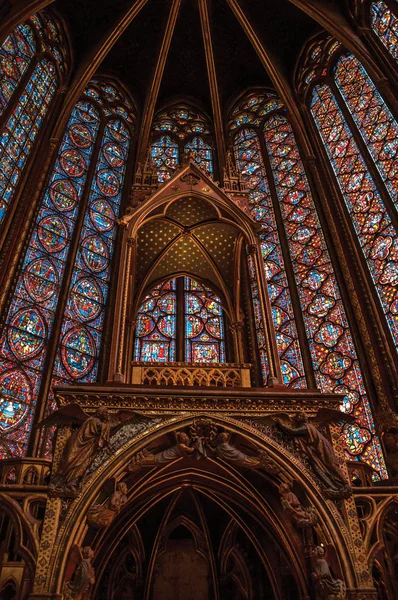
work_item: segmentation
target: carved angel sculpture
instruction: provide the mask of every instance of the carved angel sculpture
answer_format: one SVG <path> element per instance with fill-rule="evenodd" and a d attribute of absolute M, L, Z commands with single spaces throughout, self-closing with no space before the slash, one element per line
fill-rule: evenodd
<path fill-rule="evenodd" d="M 293 482 L 281 483 L 278 488 L 281 498 L 281 503 L 285 511 L 293 523 L 299 528 L 307 528 L 316 525 L 318 521 L 318 516 L 313 506 L 305 507 L 303 506 L 296 495 L 292 492 Z"/>
<path fill-rule="evenodd" d="M 283 413 L 274 416 L 262 418 L 263 422 L 271 420 L 284 432 L 294 438 L 301 453 L 307 457 L 314 471 L 322 482 L 325 488 L 326 495 L 331 498 L 338 499 L 349 497 L 352 492 L 351 488 L 337 462 L 331 443 L 319 429 L 330 423 L 343 421 L 349 423 L 354 423 L 355 419 L 350 415 L 331 409 L 320 409 L 313 421 L 309 422 L 307 415 L 303 412 L 299 412 L 291 419 L 288 415 Z"/>
<path fill-rule="evenodd" d="M 150 419 L 138 413 L 127 410 L 121 410 L 114 414 L 110 413 L 106 407 L 100 407 L 92 417 L 84 412 L 78 404 L 71 404 L 57 410 L 41 422 L 38 426 L 46 426 L 79 424 L 79 428 L 72 433 L 65 446 L 58 470 L 52 479 L 49 489 L 50 493 L 74 498 L 78 490 L 81 479 L 98 451 L 108 444 L 111 434 L 122 425 L 131 422 L 139 423 L 146 422 Z"/>
<path fill-rule="evenodd" d="M 109 525 L 127 502 L 127 485 L 123 482 L 119 482 L 111 495 L 110 495 L 103 504 L 98 503 L 91 506 L 88 512 L 87 519 L 88 524 L 96 528 L 104 528 Z"/>
<path fill-rule="evenodd" d="M 226 432 L 222 432 L 215 436 L 211 445 L 208 445 L 208 449 L 212 452 L 219 458 L 229 463 L 240 467 L 244 467 L 252 469 L 263 468 L 269 472 L 275 474 L 279 472 L 279 469 L 275 463 L 267 456 L 265 452 L 261 452 L 256 456 L 252 457 L 247 455 L 238 449 L 229 442 L 230 438 L 230 434 Z"/>
<path fill-rule="evenodd" d="M 88 597 L 89 587 L 95 583 L 95 572 L 91 562 L 94 556 L 94 553 L 90 546 L 84 547 L 81 551 L 79 546 L 76 545 L 72 547 L 68 560 L 65 577 L 65 584 L 63 592 L 63 596 L 64 600 L 84 600 Z"/>
<path fill-rule="evenodd" d="M 316 600 L 346 600 L 346 588 L 345 584 L 342 580 L 333 578 L 328 562 L 325 559 L 325 549 L 321 546 L 317 546 L 314 550 L 311 559 L 312 572 L 311 573 L 314 584 Z"/>
<path fill-rule="evenodd" d="M 177 443 L 173 446 L 162 451 L 156 454 L 154 454 L 145 449 L 135 455 L 128 467 L 129 472 L 134 472 L 139 470 L 144 467 L 154 467 L 161 466 L 174 461 L 184 456 L 191 456 L 196 452 L 196 448 L 190 445 L 190 438 L 185 432 L 181 431 L 175 433 Z"/>

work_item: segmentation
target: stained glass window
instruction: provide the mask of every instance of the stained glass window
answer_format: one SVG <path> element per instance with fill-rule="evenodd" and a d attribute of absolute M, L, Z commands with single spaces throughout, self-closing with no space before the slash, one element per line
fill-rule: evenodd
<path fill-rule="evenodd" d="M 394 341 L 398 345 L 398 295 L 397 291 L 398 275 L 398 239 L 389 215 L 371 174 L 334 95 L 328 85 L 317 85 L 314 89 L 311 101 L 311 111 L 332 165 L 360 243 L 385 312 Z"/>
<path fill-rule="evenodd" d="M 225 355 L 224 326 L 221 301 L 210 289 L 194 280 L 189 278 L 184 278 L 185 314 L 185 358 L 186 362 L 194 363 L 198 362 L 203 363 L 220 363 L 225 362 Z"/>
<path fill-rule="evenodd" d="M 159 182 L 164 182 L 171 178 L 182 159 L 184 153 L 190 153 L 195 162 L 203 168 L 209 176 L 213 174 L 213 163 L 210 128 L 208 121 L 204 116 L 184 105 L 177 105 L 161 112 L 155 117 L 152 130 L 152 141 L 150 151 L 151 159 L 157 169 Z"/>
<path fill-rule="evenodd" d="M 176 317 L 177 313 L 176 298 L 176 280 L 173 279 L 165 283 L 157 285 L 145 298 L 139 309 L 137 317 L 134 357 L 135 361 L 154 362 L 172 362 L 176 360 Z"/>
<path fill-rule="evenodd" d="M 0 409 L 0 421 L 11 455 L 24 455 L 43 372 L 47 344 L 50 337 L 72 235 L 100 122 L 99 113 L 88 102 L 79 102 L 72 112 L 44 198 L 36 220 L 34 228 L 19 277 L 0 341 L 0 388 L 1 392 Z"/>
<path fill-rule="evenodd" d="M 280 242 L 271 196 L 267 180 L 258 137 L 254 130 L 242 129 L 235 138 L 235 147 L 238 169 L 246 183 L 250 194 L 249 198 L 253 217 L 263 225 L 264 231 L 261 235 L 262 239 L 262 252 L 269 296 L 271 301 L 273 320 L 277 341 L 284 383 L 296 387 L 306 387 L 306 382 L 298 337 Z M 267 358 L 264 343 L 259 343 L 264 382 L 267 376 Z M 260 334 L 261 340 L 264 334 Z"/>
<path fill-rule="evenodd" d="M 340 57 L 337 62 L 334 69 L 334 80 L 346 103 L 377 167 L 390 195 L 398 210 L 398 168 L 397 163 L 398 141 L 398 125 L 372 81 L 361 64 L 351 53 Z"/>
<path fill-rule="evenodd" d="M 373 2 L 370 7 L 371 23 L 373 30 L 395 60 L 398 60 L 398 19 L 388 7 L 385 2 L 380 1 L 378 2 Z"/>
<path fill-rule="evenodd" d="M 44 12 L 43 15 L 35 15 L 30 18 L 28 23 L 18 26 L 3 44 L 0 50 L 0 114 L 3 114 L 4 123 L 0 132 L 0 162 L 2 174 L 0 185 L 0 224 L 4 221 L 9 206 L 18 185 L 41 126 L 44 121 L 60 81 L 60 71 L 65 71 L 64 45 L 59 31 L 55 42 L 49 25 L 50 21 Z M 58 31 L 55 23 L 51 20 L 52 28 Z M 11 96 L 15 101 L 10 105 Z M 38 36 L 41 43 L 36 42 Z"/>
<path fill-rule="evenodd" d="M 111 92 L 113 86 L 101 81 L 96 81 L 89 84 L 85 100 L 77 103 L 68 122 L 49 181 L 16 285 L 4 331 L 0 339 L 1 379 L 0 423 L 5 431 L 3 443 L 7 445 L 9 456 L 24 455 L 37 399 L 42 385 L 52 380 L 52 385 L 96 380 L 109 286 L 111 264 L 131 136 L 133 118 L 129 101 L 119 95 L 113 99 Z M 64 300 L 65 308 L 61 324 L 61 334 L 54 367 L 46 362 L 47 348 L 53 332 L 55 312 Z M 65 275 L 68 264 L 74 265 L 71 280 L 66 289 Z M 56 407 L 50 390 L 46 413 Z M 51 450 L 50 440 L 44 436 L 42 440 L 47 453 Z M 76 252 L 71 244 L 72 236 L 76 236 L 79 241 Z M 123 110 L 129 115 L 125 122 L 118 116 Z M 83 218 L 80 230 L 76 231 L 79 215 Z"/>
<path fill-rule="evenodd" d="M 110 274 L 111 261 L 117 226 L 116 220 L 119 214 L 126 164 L 130 142 L 130 137 L 127 127 L 120 121 L 111 120 L 107 123 L 102 138 L 102 144 L 91 189 L 76 260 L 71 282 L 62 326 L 60 343 L 54 369 L 54 375 L 67 381 L 91 382 L 96 381 Z"/>
<path fill-rule="evenodd" d="M 151 154 L 152 160 L 157 169 L 159 182 L 164 182 L 171 178 L 179 163 L 179 154 L 178 145 L 168 136 L 162 136 L 151 145 Z"/>
<path fill-rule="evenodd" d="M 201 137 L 194 137 L 193 140 L 187 143 L 184 148 L 184 153 L 191 155 L 197 165 L 201 167 L 205 170 L 207 174 L 211 175 L 213 173 L 212 154 L 211 146 L 204 141 Z"/>
<path fill-rule="evenodd" d="M 36 46 L 33 32 L 31 27 L 26 24 L 22 24 L 15 29 L 13 33 L 9 35 L 3 43 L 0 49 L 0 114 L 2 114 L 19 82 L 26 71 L 36 51 Z"/>
<path fill-rule="evenodd" d="M 183 355 L 187 363 L 214 363 L 225 362 L 225 347 L 224 316 L 220 298 L 209 288 L 193 279 L 180 277 L 155 286 L 146 296 L 138 311 L 134 347 L 134 360 L 148 362 L 175 362 L 177 355 L 177 339 L 184 338 L 184 348 L 180 348 L 181 361 Z M 184 335 L 179 337 L 177 329 L 180 322 L 184 328 Z M 177 301 L 177 297 L 184 298 L 183 302 Z"/>
<path fill-rule="evenodd" d="M 12 114 L 3 129 L 0 140 L 0 160 L 2 175 L 0 182 L 0 224 L 4 219 L 6 213 L 36 137 L 56 90 L 57 84 L 57 79 L 54 65 L 44 58 L 36 66 Z"/>
<path fill-rule="evenodd" d="M 342 409 L 356 415 L 358 426 L 346 428 L 345 445 L 351 455 L 360 455 L 380 472 L 384 467 L 379 443 L 373 438 L 375 431 L 359 363 L 328 250 L 291 126 L 284 115 L 273 115 L 265 122 L 264 135 L 281 210 L 306 331 L 312 357 L 312 362 L 319 389 L 325 392 L 334 392 L 346 394 Z"/>

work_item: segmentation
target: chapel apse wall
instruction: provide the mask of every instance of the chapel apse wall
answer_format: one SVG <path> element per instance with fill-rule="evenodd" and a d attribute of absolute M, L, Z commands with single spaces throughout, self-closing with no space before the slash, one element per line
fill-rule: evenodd
<path fill-rule="evenodd" d="M 116 4 L 15 1 L 0 8 L 0 170 L 0 252 L 1 276 L 0 311 L 0 596 L 8 598 L 158 598 L 175 584 L 182 598 L 195 583 L 198 599 L 393 599 L 396 595 L 397 363 L 397 263 L 396 74 L 398 17 L 394 1 L 345 0 L 339 13 L 323 2 L 248 3 L 244 0 L 141 0 Z"/>

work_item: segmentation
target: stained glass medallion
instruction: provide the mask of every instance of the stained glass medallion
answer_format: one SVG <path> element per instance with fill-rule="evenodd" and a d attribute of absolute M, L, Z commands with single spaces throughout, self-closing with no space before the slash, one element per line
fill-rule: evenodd
<path fill-rule="evenodd" d="M 117 227 L 116 220 L 119 214 L 122 191 L 128 154 L 130 146 L 130 132 L 124 123 L 111 119 L 105 127 L 100 150 L 93 179 L 81 234 L 61 330 L 60 345 L 54 367 L 54 377 L 67 381 L 95 381 L 96 377 L 101 346 L 101 339 L 108 293 L 113 251 Z"/>
<path fill-rule="evenodd" d="M 91 105 L 85 102 L 79 102 L 73 110 L 66 129 L 41 207 L 38 213 L 27 251 L 23 260 L 22 269 L 17 281 L 15 292 L 5 323 L 4 331 L 0 339 L 0 360 L 1 372 L 12 373 L 13 389 L 13 409 L 18 418 L 18 427 L 10 433 L 13 446 L 12 451 L 16 456 L 24 453 L 28 439 L 29 430 L 42 377 L 48 339 L 51 334 L 56 309 L 73 229 L 76 222 L 78 206 L 86 181 L 89 164 L 99 126 L 99 115 Z M 69 134 L 70 128 L 83 124 L 89 128 L 92 140 L 90 146 L 83 148 L 78 147 L 75 140 Z M 83 170 L 64 169 L 63 156 L 72 154 L 79 157 L 78 162 L 84 166 Z M 2 402 L 0 420 L 10 422 L 9 410 L 11 405 Z M 7 396 L 8 379 L 4 379 L 0 393 L 2 398 Z"/>

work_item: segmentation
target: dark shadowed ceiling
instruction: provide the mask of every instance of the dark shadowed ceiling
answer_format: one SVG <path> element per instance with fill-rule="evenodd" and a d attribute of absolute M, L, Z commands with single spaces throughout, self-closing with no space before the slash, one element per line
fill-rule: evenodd
<path fill-rule="evenodd" d="M 100 68 L 100 73 L 117 77 L 128 89 L 142 112 L 151 86 L 173 0 L 148 0 L 139 13 L 109 51 Z M 156 110 L 174 99 L 189 98 L 195 102 L 211 116 L 212 104 L 198 0 L 182 0 L 166 60 L 156 104 Z M 223 113 L 232 100 L 249 87 L 272 85 L 270 80 L 253 46 L 233 12 L 227 0 L 207 0 L 207 6 L 218 92 Z M 236 0 L 265 49 L 271 55 L 273 63 L 285 77 L 292 81 L 293 73 L 298 55 L 306 40 L 320 30 L 320 26 L 310 17 L 288 0 Z M 55 6 L 58 12 L 66 21 L 70 34 L 74 58 L 74 69 L 78 68 L 99 45 L 104 37 L 136 0 L 56 0 Z"/>

